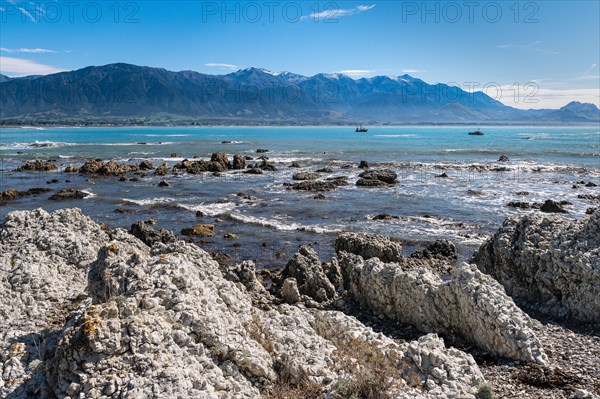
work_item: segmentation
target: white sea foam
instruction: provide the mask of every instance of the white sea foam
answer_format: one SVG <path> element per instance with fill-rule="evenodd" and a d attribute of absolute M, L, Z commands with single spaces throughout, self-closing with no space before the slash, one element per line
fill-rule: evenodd
<path fill-rule="evenodd" d="M 232 202 L 228 202 L 226 203 L 217 203 L 203 204 L 205 203 L 195 205 L 187 204 L 178 204 L 178 207 L 195 212 L 199 211 L 210 217 L 218 216 L 231 211 L 236 207 L 236 204 Z"/>
<path fill-rule="evenodd" d="M 89 199 L 97 197 L 97 194 L 93 193 L 92 191 L 86 190 L 79 190 L 82 192 L 88 195 L 83 199 Z"/>
<path fill-rule="evenodd" d="M 304 225 L 287 221 L 283 221 L 272 218 L 266 218 L 250 216 L 235 212 L 231 212 L 230 218 L 247 224 L 253 224 L 265 227 L 269 227 L 281 231 L 302 231 L 313 232 L 319 234 L 333 234 L 341 232 L 341 230 L 317 225 Z"/>
<path fill-rule="evenodd" d="M 158 197 L 160 198 L 138 199 L 131 199 L 123 198 L 123 201 L 141 206 L 151 206 L 171 204 L 177 201 L 173 198 L 163 197 Z"/>

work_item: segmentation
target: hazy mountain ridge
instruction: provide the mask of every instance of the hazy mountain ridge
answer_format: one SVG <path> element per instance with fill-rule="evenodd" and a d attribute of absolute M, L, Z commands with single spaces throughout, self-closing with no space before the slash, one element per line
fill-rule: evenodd
<path fill-rule="evenodd" d="M 408 75 L 393 77 L 380 76 L 369 78 L 353 79 L 343 74 L 319 74 L 309 77 L 287 72 L 273 72 L 258 68 L 247 68 L 225 75 L 211 75 L 190 71 L 173 72 L 160 68 L 145 67 L 119 63 L 32 78 L 10 78 L 0 74 L 0 119 L 56 120 L 78 118 L 107 119 L 140 118 L 152 119 L 166 116 L 173 119 L 238 121 L 267 121 L 297 123 L 348 123 L 356 121 L 368 123 L 445 123 L 510 122 L 540 123 L 549 122 L 600 122 L 600 111 L 595 105 L 573 102 L 558 110 L 520 110 L 505 105 L 481 92 L 469 93 L 460 88 L 440 83 L 432 85 Z"/>

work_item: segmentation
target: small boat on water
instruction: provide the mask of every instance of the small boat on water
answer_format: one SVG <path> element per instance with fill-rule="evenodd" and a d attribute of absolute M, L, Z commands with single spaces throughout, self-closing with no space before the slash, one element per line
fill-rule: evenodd
<path fill-rule="evenodd" d="M 477 136 L 483 136 L 484 134 L 479 128 L 476 130 L 468 133 L 468 135 Z"/>
<path fill-rule="evenodd" d="M 363 133 L 368 132 L 368 129 L 363 127 L 364 126 L 361 125 L 357 126 L 355 132 Z"/>

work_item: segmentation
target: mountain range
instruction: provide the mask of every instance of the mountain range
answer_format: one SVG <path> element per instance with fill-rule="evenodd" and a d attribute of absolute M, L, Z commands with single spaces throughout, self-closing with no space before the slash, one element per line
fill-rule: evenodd
<path fill-rule="evenodd" d="M 600 111 L 594 104 L 573 102 L 559 109 L 523 110 L 505 105 L 482 92 L 469 93 L 458 87 L 444 84 L 429 84 L 420 79 L 407 75 L 392 77 L 383 76 L 355 79 L 342 74 L 319 74 L 309 77 L 288 72 L 273 72 L 259 68 L 248 68 L 224 75 L 212 75 L 189 71 L 174 72 L 162 69 L 120 63 L 101 66 L 92 66 L 73 71 L 41 76 L 28 76 L 14 79 L 0 74 L 0 123 L 17 124 L 35 122 L 77 123 L 83 121 L 125 123 L 129 122 L 236 123 L 312 124 L 351 123 L 379 124 L 412 123 L 600 123 Z"/>

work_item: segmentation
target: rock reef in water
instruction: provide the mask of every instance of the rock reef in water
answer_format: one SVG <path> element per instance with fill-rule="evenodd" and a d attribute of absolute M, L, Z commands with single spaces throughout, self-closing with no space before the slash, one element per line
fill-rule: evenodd
<path fill-rule="evenodd" d="M 336 311 L 306 308 L 264 301 L 261 306 L 254 306 L 252 296 L 262 289 L 256 285 L 253 265 L 248 263 L 224 272 L 208 253 L 194 245 L 161 234 L 146 240 L 150 247 L 122 229 L 103 229 L 75 208 L 48 213 L 42 210 L 9 213 L 0 232 L 0 335 L 2 377 L 0 381 L 0 396 L 9 398 L 34 397 L 139 398 L 184 397 L 207 398 L 248 398 L 271 397 L 270 392 L 276 392 L 282 379 L 293 384 L 313 383 L 324 393 L 333 392 L 348 382 L 349 374 L 341 365 L 352 364 L 361 383 L 370 383 L 365 376 L 381 375 L 383 370 L 389 370 L 385 388 L 397 398 L 473 398 L 484 380 L 471 355 L 446 346 L 435 334 L 425 335 L 417 341 L 401 344 L 365 326 L 355 318 Z"/>
<path fill-rule="evenodd" d="M 382 237 L 352 234 L 344 234 L 335 240 L 345 287 L 360 305 L 379 315 L 413 325 L 423 331 L 441 333 L 458 337 L 477 346 L 485 351 L 509 358 L 543 364 L 547 363 L 547 358 L 532 328 L 532 320 L 515 305 L 511 298 L 506 295 L 501 285 L 489 276 L 482 273 L 472 264 L 451 269 L 450 279 L 441 279 L 436 260 L 419 256 L 412 258 L 392 257 L 381 251 L 365 252 L 365 248 L 385 248 Z M 376 255 L 381 253 L 383 260 Z"/>
<path fill-rule="evenodd" d="M 481 247 L 472 260 L 482 271 L 497 279 L 504 287 L 507 293 L 519 303 L 538 312 L 561 319 L 596 323 L 600 322 L 600 211 L 595 210 L 589 218 L 579 221 L 567 220 L 558 216 L 532 214 L 522 218 L 508 218 L 497 233 Z"/>

